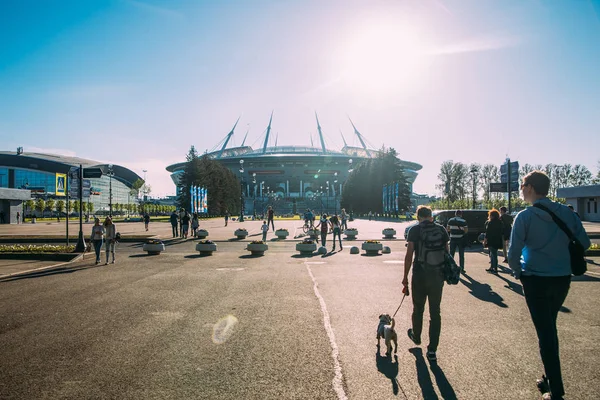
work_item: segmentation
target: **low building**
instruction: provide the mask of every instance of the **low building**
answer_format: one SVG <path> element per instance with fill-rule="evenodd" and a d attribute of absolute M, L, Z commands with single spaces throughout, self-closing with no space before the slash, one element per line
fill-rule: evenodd
<path fill-rule="evenodd" d="M 85 198 L 84 202 L 93 204 L 93 213 L 108 213 L 109 205 L 136 203 L 135 196 L 130 195 L 131 189 L 134 182 L 141 178 L 134 172 L 125 167 L 76 157 L 38 153 L 23 152 L 23 148 L 19 148 L 16 152 L 0 151 L 0 188 L 11 189 L 21 189 L 29 194 L 28 198 L 22 200 L 39 199 L 66 200 L 68 188 L 72 185 L 69 173 L 81 165 L 84 169 L 89 168 L 99 168 L 103 174 L 100 178 L 89 178 L 89 191 L 91 195 Z M 22 210 L 31 214 L 33 210 Z M 8 207 L 5 203 L 2 207 Z M 73 198 L 69 200 L 77 200 Z"/>
<path fill-rule="evenodd" d="M 580 216 L 582 220 L 587 221 L 600 222 L 600 209 L 599 205 L 600 201 L 600 185 L 591 185 L 589 186 L 581 186 L 565 188 L 559 188 L 557 191 L 557 197 L 566 199 L 566 204 L 571 204 Z"/>
<path fill-rule="evenodd" d="M 29 190 L 15 189 L 11 189 L 0 187 L 0 223 L 12 224 L 22 222 L 23 202 L 31 198 L 31 193 Z"/>

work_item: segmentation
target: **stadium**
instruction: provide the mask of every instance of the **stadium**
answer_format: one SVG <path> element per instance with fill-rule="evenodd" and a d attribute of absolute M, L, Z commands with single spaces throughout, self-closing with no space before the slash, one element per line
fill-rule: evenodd
<path fill-rule="evenodd" d="M 0 209 L 10 217 L 9 222 L 16 222 L 16 211 L 23 213 L 21 202 L 25 200 L 38 198 L 60 200 L 66 200 L 67 188 L 71 186 L 69 177 L 68 186 L 64 185 L 70 170 L 81 165 L 85 168 L 99 168 L 102 172 L 102 176 L 98 178 L 83 179 L 89 189 L 84 192 L 90 194 L 84 198 L 84 202 L 93 204 L 94 213 L 108 213 L 110 203 L 115 204 L 127 204 L 135 202 L 135 197 L 130 194 L 133 182 L 141 178 L 134 172 L 122 166 L 109 164 L 82 158 L 30 152 L 23 152 L 23 148 L 19 147 L 16 152 L 0 151 Z"/>
<path fill-rule="evenodd" d="M 318 116 L 315 115 L 320 146 L 277 146 L 277 138 L 274 146 L 269 146 L 273 118 L 272 114 L 265 132 L 263 146 L 256 149 L 244 145 L 247 137 L 247 132 L 241 146 L 228 148 L 228 144 L 235 131 L 239 118 L 229 133 L 215 146 L 215 150 L 208 152 L 207 156 L 220 162 L 241 179 L 244 211 L 247 215 L 263 213 L 267 206 L 273 206 L 277 214 L 287 214 L 300 213 L 307 208 L 329 213 L 339 211 L 343 185 L 352 170 L 364 160 L 377 157 L 380 151 L 367 147 L 366 140 L 350 120 L 354 134 L 360 143 L 360 147 L 348 146 L 342 133 L 344 145 L 340 150 L 327 149 Z M 404 170 L 412 192 L 412 186 L 422 166 L 417 163 L 398 159 Z M 179 179 L 185 167 L 185 161 L 167 167 L 179 195 Z"/>

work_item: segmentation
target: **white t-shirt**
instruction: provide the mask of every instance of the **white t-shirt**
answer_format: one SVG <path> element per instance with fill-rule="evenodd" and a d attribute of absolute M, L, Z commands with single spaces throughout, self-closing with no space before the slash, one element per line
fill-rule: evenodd
<path fill-rule="evenodd" d="M 263 232 L 267 232 L 269 229 L 269 225 L 265 224 L 263 224 L 261 228 L 261 229 Z"/>
<path fill-rule="evenodd" d="M 105 226 L 105 232 L 106 238 L 107 240 L 111 240 L 115 239 L 116 235 L 116 227 L 114 224 L 110 224 Z"/>
<path fill-rule="evenodd" d="M 91 235 L 92 240 L 102 240 L 105 232 L 104 226 L 100 225 L 96 226 L 95 224 L 92 229 L 92 237 Z"/>

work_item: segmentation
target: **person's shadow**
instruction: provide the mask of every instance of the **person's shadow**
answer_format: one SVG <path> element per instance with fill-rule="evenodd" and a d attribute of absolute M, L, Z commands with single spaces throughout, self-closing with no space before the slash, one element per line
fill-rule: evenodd
<path fill-rule="evenodd" d="M 392 384 L 392 389 L 395 396 L 399 393 L 399 384 L 397 380 L 398 372 L 398 356 L 394 355 L 392 360 L 392 356 L 381 356 L 380 351 L 380 347 L 381 346 L 377 345 L 376 360 L 377 370 L 391 380 Z"/>
<path fill-rule="evenodd" d="M 429 371 L 430 369 L 433 374 L 438 388 L 443 399 L 448 400 L 457 400 L 456 394 L 453 389 L 442 370 L 435 361 L 430 363 L 429 369 L 423 356 L 423 352 L 421 348 L 413 348 L 408 351 L 415 357 L 415 364 L 417 371 L 417 379 L 422 392 L 423 400 L 437 400 L 439 399 L 434 389 L 432 380 Z"/>
<path fill-rule="evenodd" d="M 464 284 L 470 290 L 470 294 L 479 299 L 485 301 L 493 303 L 497 305 L 502 308 L 506 308 L 509 306 L 504 303 L 504 299 L 497 293 L 491 290 L 491 286 L 488 284 L 483 284 L 477 281 L 465 273 L 463 276 L 466 280 L 461 277 L 460 282 Z"/>

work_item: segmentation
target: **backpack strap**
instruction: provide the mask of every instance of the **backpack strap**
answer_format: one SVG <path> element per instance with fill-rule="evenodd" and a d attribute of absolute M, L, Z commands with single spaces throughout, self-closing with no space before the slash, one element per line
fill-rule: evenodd
<path fill-rule="evenodd" d="M 532 206 L 538 208 L 546 212 L 551 216 L 553 220 L 564 233 L 568 236 L 569 240 L 578 243 L 576 244 L 580 244 L 579 240 L 576 238 L 572 232 L 567 226 L 558 216 L 545 206 L 538 203 L 537 203 Z"/>

